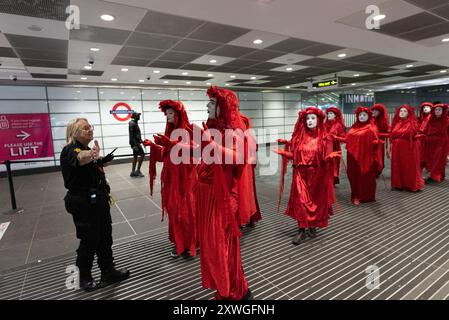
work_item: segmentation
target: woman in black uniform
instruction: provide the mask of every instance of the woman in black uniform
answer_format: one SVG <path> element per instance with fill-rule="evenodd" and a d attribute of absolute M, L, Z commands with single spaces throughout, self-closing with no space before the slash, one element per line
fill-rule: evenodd
<path fill-rule="evenodd" d="M 110 188 L 106 181 L 103 166 L 113 159 L 112 153 L 103 158 L 99 156 L 100 149 L 96 139 L 92 150 L 87 146 L 93 139 L 93 128 L 84 117 L 70 120 L 67 127 L 66 144 L 61 153 L 60 161 L 65 187 L 68 191 L 64 199 L 66 210 L 72 214 L 76 229 L 76 234 L 80 242 L 77 252 L 76 264 L 79 270 L 80 288 L 88 291 L 92 291 L 110 284 L 121 281 L 129 277 L 129 271 L 125 269 L 118 270 L 114 268 L 112 249 L 112 224 L 109 201 Z M 91 271 L 95 254 L 98 259 L 98 265 L 101 271 L 101 279 L 99 283 L 92 278 Z"/>

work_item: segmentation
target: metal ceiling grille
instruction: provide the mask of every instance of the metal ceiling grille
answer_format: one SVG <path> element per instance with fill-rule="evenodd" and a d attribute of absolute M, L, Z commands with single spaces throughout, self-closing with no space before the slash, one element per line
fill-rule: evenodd
<path fill-rule="evenodd" d="M 2 0 L 0 3 L 0 12 L 10 14 L 34 17 L 39 18 L 64 21 L 67 18 L 66 9 L 70 4 L 70 0 Z"/>

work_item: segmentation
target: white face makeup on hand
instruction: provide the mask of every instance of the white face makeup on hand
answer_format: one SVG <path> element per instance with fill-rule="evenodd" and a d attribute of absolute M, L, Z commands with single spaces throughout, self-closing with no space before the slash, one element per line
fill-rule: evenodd
<path fill-rule="evenodd" d="M 423 108 L 423 112 L 426 114 L 430 113 L 431 109 L 431 107 L 430 106 L 426 106 Z"/>
<path fill-rule="evenodd" d="M 368 115 L 369 114 L 365 112 L 361 112 L 358 117 L 359 121 L 362 122 L 367 122 L 369 117 Z"/>
<path fill-rule="evenodd" d="M 169 123 L 174 123 L 175 121 L 175 111 L 171 108 L 170 108 L 166 110 L 166 115 L 168 124 Z"/>
<path fill-rule="evenodd" d="M 401 108 L 399 112 L 399 117 L 402 119 L 404 119 L 408 117 L 408 110 L 405 108 Z"/>
<path fill-rule="evenodd" d="M 441 117 L 443 113 L 443 108 L 441 107 L 437 107 L 435 110 L 435 114 L 437 117 Z"/>
<path fill-rule="evenodd" d="M 334 112 L 330 111 L 327 113 L 327 119 L 331 121 L 335 119 L 336 116 Z"/>
<path fill-rule="evenodd" d="M 218 116 L 219 112 L 219 108 L 217 106 L 217 102 L 216 98 L 211 98 L 208 104 L 207 105 L 208 118 L 210 119 L 214 119 Z"/>
<path fill-rule="evenodd" d="M 317 115 L 315 114 L 308 114 L 306 117 L 306 123 L 308 128 L 311 129 L 315 129 L 317 126 Z"/>
<path fill-rule="evenodd" d="M 378 117 L 380 113 L 378 110 L 374 109 L 373 111 L 373 115 L 374 117 Z"/>

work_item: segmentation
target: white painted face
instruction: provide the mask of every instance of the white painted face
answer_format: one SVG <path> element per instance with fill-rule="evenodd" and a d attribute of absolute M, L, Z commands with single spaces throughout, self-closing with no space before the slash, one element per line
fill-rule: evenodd
<path fill-rule="evenodd" d="M 168 108 L 166 111 L 167 122 L 173 124 L 175 121 L 175 112 L 172 108 Z"/>
<path fill-rule="evenodd" d="M 368 121 L 369 117 L 367 112 L 361 112 L 358 117 L 359 121 L 363 123 Z"/>
<path fill-rule="evenodd" d="M 212 97 L 207 105 L 208 118 L 210 119 L 214 119 L 218 116 L 219 112 L 219 108 L 217 105 L 217 99 Z"/>
<path fill-rule="evenodd" d="M 435 113 L 436 117 L 441 117 L 443 113 L 443 109 L 442 107 L 438 107 L 435 109 Z"/>
<path fill-rule="evenodd" d="M 334 120 L 336 116 L 336 115 L 333 111 L 329 111 L 327 114 L 327 119 L 330 121 Z"/>
<path fill-rule="evenodd" d="M 426 106 L 423 108 L 423 112 L 426 114 L 430 113 L 431 109 L 431 107 L 430 106 Z"/>
<path fill-rule="evenodd" d="M 408 117 L 408 113 L 409 114 L 407 109 L 405 108 L 401 108 L 399 112 L 399 116 L 401 119 L 405 119 Z"/>
<path fill-rule="evenodd" d="M 373 117 L 377 117 L 376 118 L 380 115 L 380 112 L 376 109 L 374 109 L 373 112 Z"/>
<path fill-rule="evenodd" d="M 306 123 L 308 128 L 311 129 L 315 129 L 317 126 L 318 118 L 316 114 L 308 114 L 306 117 Z"/>

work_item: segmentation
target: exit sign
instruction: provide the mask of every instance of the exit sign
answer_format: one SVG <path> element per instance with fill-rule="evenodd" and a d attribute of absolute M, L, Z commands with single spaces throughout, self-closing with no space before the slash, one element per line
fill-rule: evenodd
<path fill-rule="evenodd" d="M 313 82 L 312 85 L 313 88 L 327 88 L 338 87 L 339 85 L 339 79 L 337 78 L 333 78 L 335 79 L 331 79 L 318 82 Z"/>

